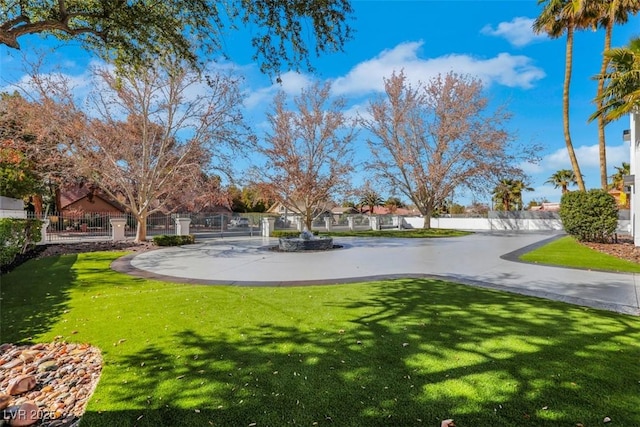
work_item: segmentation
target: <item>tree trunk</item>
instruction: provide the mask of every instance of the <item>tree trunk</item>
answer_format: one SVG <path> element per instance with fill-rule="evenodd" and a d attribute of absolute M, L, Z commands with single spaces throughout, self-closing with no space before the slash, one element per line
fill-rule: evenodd
<path fill-rule="evenodd" d="M 570 22 L 567 28 L 566 52 L 565 63 L 565 75 L 563 91 L 563 124 L 564 136 L 567 149 L 572 168 L 576 177 L 577 184 L 580 191 L 586 191 L 586 189 L 575 152 L 573 146 L 570 134 L 569 111 L 569 99 L 570 85 L 572 70 L 572 60 L 574 33 L 574 25 Z"/>
<path fill-rule="evenodd" d="M 304 218 L 305 226 L 308 231 L 311 231 L 312 227 L 312 216 L 311 209 L 309 208 L 305 208 L 305 213 Z"/>
<path fill-rule="evenodd" d="M 598 131 L 599 151 L 601 188 L 606 191 L 608 184 L 607 179 L 606 150 L 605 129 L 606 124 L 605 122 L 604 115 L 598 115 Z M 611 18 L 605 28 L 604 50 L 605 52 L 610 49 L 613 24 L 613 20 Z M 603 101 L 601 97 L 604 90 L 604 79 L 600 78 L 598 81 L 597 92 L 597 109 L 601 110 L 603 106 Z M 606 73 L 609 62 L 609 58 L 604 54 L 603 57 L 600 74 L 601 76 Z"/>
<path fill-rule="evenodd" d="M 139 243 L 146 241 L 147 233 L 147 229 L 146 225 L 147 221 L 147 212 L 143 212 L 136 216 L 137 221 L 137 225 L 135 242 Z"/>
<path fill-rule="evenodd" d="M 55 207 L 55 212 L 60 212 L 62 211 L 61 200 L 61 191 L 59 187 L 56 187 L 54 191 L 54 196 L 55 204 L 54 209 Z"/>
<path fill-rule="evenodd" d="M 35 213 L 38 218 L 41 218 L 43 214 L 43 203 L 42 196 L 39 194 L 35 194 L 37 195 L 33 195 L 32 201 L 33 200 L 34 209 Z"/>
<path fill-rule="evenodd" d="M 424 220 L 423 229 L 427 230 L 431 229 L 430 222 L 432 216 L 433 208 L 426 208 L 422 210 L 420 210 L 420 211 L 423 216 Z"/>

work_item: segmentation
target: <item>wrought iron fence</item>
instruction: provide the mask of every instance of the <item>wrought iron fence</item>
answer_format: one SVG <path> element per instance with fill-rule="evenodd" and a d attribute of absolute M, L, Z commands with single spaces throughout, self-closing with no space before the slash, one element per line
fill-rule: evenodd
<path fill-rule="evenodd" d="M 37 219 L 48 219 L 49 223 L 46 230 L 46 242 L 55 242 L 91 240 L 108 240 L 112 238 L 112 231 L 110 222 L 111 218 L 126 218 L 125 237 L 132 238 L 136 236 L 137 226 L 137 221 L 133 215 L 129 213 L 101 212 L 81 212 L 73 211 L 49 214 Z M 253 235 L 260 234 L 262 214 L 227 214 L 193 213 L 167 214 L 155 213 L 148 216 L 146 222 L 146 236 L 151 237 L 158 235 L 171 235 L 176 233 L 176 218 L 186 217 L 191 219 L 190 230 L 192 234 Z M 29 217 L 36 218 L 35 214 L 29 213 Z"/>
<path fill-rule="evenodd" d="M 146 236 L 151 237 L 158 235 L 171 235 L 176 233 L 176 218 L 190 218 L 190 233 L 203 236 L 256 236 L 262 233 L 262 219 L 271 215 L 260 213 L 189 213 L 169 214 L 155 213 L 147 217 L 146 226 Z M 132 238 L 136 237 L 137 221 L 131 213 L 99 212 L 80 212 L 74 211 L 49 214 L 37 219 L 48 219 L 46 242 L 61 242 L 101 240 L 110 240 L 112 236 L 112 228 L 110 220 L 114 218 L 126 218 L 125 237 Z M 357 230 L 365 230 L 370 229 L 370 216 L 360 214 L 350 215 L 330 215 L 332 228 L 336 231 Z M 299 217 L 275 217 L 275 229 L 295 230 L 299 229 L 298 223 L 303 220 Z M 382 228 L 390 228 L 397 227 L 395 221 L 399 218 L 390 216 L 378 216 Z M 313 221 L 312 226 L 313 230 L 326 230 L 325 217 L 319 217 Z M 29 217 L 35 218 L 34 213 L 29 213 Z"/>

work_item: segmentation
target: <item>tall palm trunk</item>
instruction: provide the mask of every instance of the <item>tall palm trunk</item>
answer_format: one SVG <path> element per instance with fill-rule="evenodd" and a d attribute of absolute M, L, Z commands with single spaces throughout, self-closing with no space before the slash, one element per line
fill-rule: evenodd
<path fill-rule="evenodd" d="M 567 149 L 572 168 L 576 177 L 577 184 L 580 191 L 586 191 L 586 189 L 577 159 L 573 146 L 570 134 L 569 117 L 569 99 L 570 85 L 572 70 L 572 61 L 574 30 L 574 25 L 570 22 L 567 26 L 566 54 L 565 61 L 565 75 L 563 91 L 563 124 L 564 136 Z"/>
<path fill-rule="evenodd" d="M 599 150 L 601 186 L 603 190 L 607 190 L 608 186 L 607 176 L 606 153 L 605 126 L 606 126 L 604 115 L 598 115 L 598 132 Z M 613 19 L 609 19 L 605 28 L 604 52 L 608 51 L 611 47 L 611 41 L 613 25 Z M 602 110 L 604 101 L 602 97 L 604 89 L 604 78 L 599 78 L 597 88 L 598 110 Z M 603 54 L 603 57 L 600 74 L 601 77 L 606 73 L 609 62 L 609 57 Z"/>

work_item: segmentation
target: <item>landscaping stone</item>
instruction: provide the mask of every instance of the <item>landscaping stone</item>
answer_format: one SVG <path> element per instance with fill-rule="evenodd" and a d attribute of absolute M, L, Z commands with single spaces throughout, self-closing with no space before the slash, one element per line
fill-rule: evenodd
<path fill-rule="evenodd" d="M 17 411 L 13 412 L 14 416 L 10 418 L 9 425 L 13 427 L 18 427 L 29 426 L 37 423 L 40 419 L 39 414 L 39 408 L 34 402 L 30 401 L 26 401 L 17 407 Z"/>
<path fill-rule="evenodd" d="M 2 410 L 8 407 L 12 399 L 12 396 L 9 395 L 4 393 L 0 393 L 0 410 Z"/>
<path fill-rule="evenodd" d="M 7 388 L 6 393 L 13 396 L 21 394 L 31 390 L 35 387 L 36 383 L 36 378 L 32 375 L 22 375 L 18 377 L 13 379 L 12 379 Z"/>
<path fill-rule="evenodd" d="M 102 367 L 102 358 L 98 349 L 87 344 L 72 344 L 56 341 L 52 343 L 42 343 L 31 346 L 18 346 L 11 344 L 2 344 L 0 358 L 4 362 L 0 368 L 0 403 L 1 419 L 7 420 L 7 426 L 26 426 L 33 425 L 49 427 L 77 426 L 82 415 L 99 379 Z M 24 363 L 14 364 L 13 360 L 19 360 Z"/>

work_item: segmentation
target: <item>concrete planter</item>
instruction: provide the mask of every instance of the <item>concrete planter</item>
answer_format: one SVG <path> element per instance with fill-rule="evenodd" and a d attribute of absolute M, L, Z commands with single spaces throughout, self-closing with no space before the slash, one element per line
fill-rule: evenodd
<path fill-rule="evenodd" d="M 279 238 L 279 243 L 278 250 L 286 252 L 311 251 L 321 251 L 333 249 L 333 238 L 329 237 L 320 237 L 308 240 L 296 237 L 292 238 Z"/>

